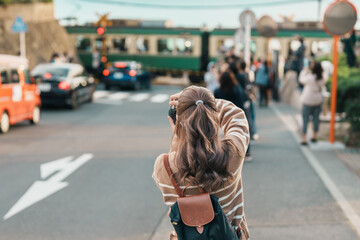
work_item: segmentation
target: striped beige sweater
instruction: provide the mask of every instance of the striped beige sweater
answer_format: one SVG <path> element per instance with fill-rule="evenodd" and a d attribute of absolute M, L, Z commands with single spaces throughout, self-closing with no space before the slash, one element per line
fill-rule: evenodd
<path fill-rule="evenodd" d="M 217 104 L 220 126 L 224 132 L 224 139 L 229 139 L 235 144 L 242 155 L 234 155 L 230 157 L 228 168 L 233 174 L 235 180 L 228 180 L 224 186 L 210 193 L 218 198 L 221 205 L 225 214 L 229 220 L 232 226 L 236 227 L 240 226 L 248 237 L 248 228 L 245 219 L 242 180 L 242 171 L 245 153 L 249 143 L 249 133 L 248 124 L 244 112 L 229 101 L 217 99 Z M 153 178 L 162 193 L 165 204 L 169 206 L 173 205 L 176 201 L 178 196 L 165 169 L 163 162 L 164 154 L 161 154 L 156 160 L 154 167 Z M 177 169 L 175 162 L 176 146 L 176 142 L 173 141 L 169 156 L 170 167 L 174 173 Z M 197 186 L 190 186 L 185 192 L 187 196 L 196 194 L 200 194 Z M 182 182 L 177 182 L 182 190 L 187 185 Z M 224 145 L 226 143 L 222 141 Z M 247 237 L 242 239 L 247 239 Z"/>

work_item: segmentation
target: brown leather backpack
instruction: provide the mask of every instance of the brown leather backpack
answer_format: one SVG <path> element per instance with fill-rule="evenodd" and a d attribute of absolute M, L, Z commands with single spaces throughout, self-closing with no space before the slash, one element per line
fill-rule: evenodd
<path fill-rule="evenodd" d="M 186 186 L 182 191 L 173 176 L 169 163 L 167 153 L 163 159 L 166 170 L 176 191 L 179 196 L 176 203 L 172 204 L 170 215 L 171 222 L 177 234 L 179 240 L 236 240 L 240 239 L 241 231 L 237 231 L 231 226 L 218 201 L 218 198 L 205 192 L 200 186 L 199 189 L 201 194 L 189 196 L 185 196 Z"/>

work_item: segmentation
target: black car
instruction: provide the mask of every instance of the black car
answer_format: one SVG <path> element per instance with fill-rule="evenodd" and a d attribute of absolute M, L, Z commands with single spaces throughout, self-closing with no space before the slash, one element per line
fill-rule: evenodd
<path fill-rule="evenodd" d="M 110 89 L 113 86 L 130 88 L 134 90 L 137 90 L 141 88 L 150 89 L 151 85 L 151 77 L 149 72 L 145 71 L 139 63 L 134 61 L 129 62 L 123 61 L 123 62 L 120 61 L 111 63 L 110 67 L 104 69 L 102 73 L 103 77 L 102 78 L 106 89 Z"/>
<path fill-rule="evenodd" d="M 36 66 L 32 72 L 32 75 L 37 83 L 39 88 L 42 105 L 53 105 L 68 106 L 73 109 L 77 108 L 80 103 L 87 102 L 91 102 L 95 88 L 94 78 L 90 77 L 86 75 L 84 69 L 80 64 L 70 63 L 51 63 L 47 64 L 41 64 Z"/>

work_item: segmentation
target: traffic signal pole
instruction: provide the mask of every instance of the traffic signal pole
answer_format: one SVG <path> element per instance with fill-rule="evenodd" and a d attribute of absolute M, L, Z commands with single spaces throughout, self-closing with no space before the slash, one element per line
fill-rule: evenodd
<path fill-rule="evenodd" d="M 339 36 L 334 36 L 333 55 L 333 68 L 332 80 L 331 89 L 331 113 L 330 130 L 329 141 L 332 145 L 335 141 L 335 124 L 337 96 L 337 88 L 338 74 L 337 76 L 338 68 L 338 46 Z"/>

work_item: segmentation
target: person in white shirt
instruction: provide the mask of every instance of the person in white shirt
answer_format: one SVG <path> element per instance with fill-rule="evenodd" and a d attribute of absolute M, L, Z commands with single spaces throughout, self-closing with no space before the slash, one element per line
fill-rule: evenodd
<path fill-rule="evenodd" d="M 315 143 L 317 140 L 317 135 L 319 128 L 319 124 L 320 122 L 319 117 L 323 100 L 322 95 L 323 89 L 327 80 L 327 77 L 322 68 L 320 62 L 314 62 L 310 64 L 310 68 L 307 68 L 301 71 L 299 78 L 300 83 L 304 85 L 303 91 L 302 91 L 300 99 L 303 106 L 302 111 L 303 122 L 302 137 L 301 145 L 307 145 L 306 132 L 307 134 L 307 128 L 310 116 L 312 116 L 313 124 L 313 135 L 310 141 Z"/>

